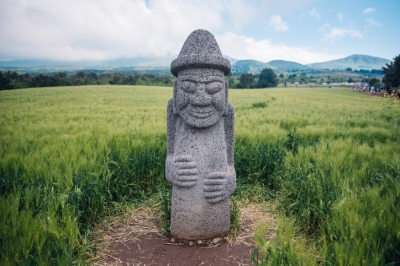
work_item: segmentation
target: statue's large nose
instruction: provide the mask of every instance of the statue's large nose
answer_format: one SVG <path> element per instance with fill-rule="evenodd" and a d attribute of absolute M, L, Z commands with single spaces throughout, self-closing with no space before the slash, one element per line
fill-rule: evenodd
<path fill-rule="evenodd" d="M 211 104 L 212 103 L 212 99 L 210 95 L 206 92 L 204 83 L 199 83 L 197 86 L 197 90 L 193 97 L 191 102 L 193 105 L 200 106 L 206 106 Z"/>

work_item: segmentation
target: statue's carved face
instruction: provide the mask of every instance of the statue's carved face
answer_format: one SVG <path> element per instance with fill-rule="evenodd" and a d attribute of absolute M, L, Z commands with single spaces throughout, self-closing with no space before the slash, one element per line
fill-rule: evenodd
<path fill-rule="evenodd" d="M 177 111 L 183 119 L 185 123 L 193 127 L 200 128 L 210 127 L 220 120 L 224 112 L 226 101 L 226 89 L 227 84 L 221 71 L 217 70 L 195 69 L 190 69 L 179 73 L 175 90 L 175 102 Z"/>

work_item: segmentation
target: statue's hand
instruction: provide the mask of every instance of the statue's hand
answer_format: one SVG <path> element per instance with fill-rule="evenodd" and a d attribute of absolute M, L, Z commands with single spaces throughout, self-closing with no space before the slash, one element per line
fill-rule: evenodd
<path fill-rule="evenodd" d="M 228 172 L 214 172 L 207 174 L 204 181 L 204 195 L 208 202 L 211 203 L 217 203 L 225 199 L 230 194 L 228 190 L 228 180 L 230 177 L 230 173 Z"/>
<path fill-rule="evenodd" d="M 198 178 L 198 172 L 196 163 L 193 159 L 191 155 L 182 155 L 180 156 L 176 156 L 171 158 L 167 158 L 166 165 L 166 178 L 175 185 L 181 187 L 191 187 L 195 185 Z"/>

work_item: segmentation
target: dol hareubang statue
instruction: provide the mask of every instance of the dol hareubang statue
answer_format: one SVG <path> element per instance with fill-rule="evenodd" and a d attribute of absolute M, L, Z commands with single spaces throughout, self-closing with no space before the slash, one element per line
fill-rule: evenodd
<path fill-rule="evenodd" d="M 236 175 L 234 165 L 234 109 L 227 101 L 229 84 L 224 78 L 230 71 L 230 62 L 223 57 L 219 47 L 213 35 L 205 30 L 196 30 L 189 35 L 182 48 L 178 57 L 171 64 L 171 72 L 178 78 L 174 85 L 173 98 L 168 102 L 167 113 L 167 140 L 168 150 L 166 164 L 166 177 L 173 185 L 171 215 L 171 234 L 175 237 L 183 239 L 205 239 L 220 236 L 230 230 L 230 219 L 229 196 L 236 188 Z"/>

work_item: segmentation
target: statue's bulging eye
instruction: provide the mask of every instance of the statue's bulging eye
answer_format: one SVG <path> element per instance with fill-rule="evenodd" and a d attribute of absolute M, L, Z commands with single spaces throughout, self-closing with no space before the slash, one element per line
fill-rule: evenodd
<path fill-rule="evenodd" d="M 183 90 L 185 92 L 190 93 L 194 93 L 196 90 L 196 84 L 194 82 L 188 81 L 182 81 L 180 82 L 179 83 L 179 89 Z"/>
<path fill-rule="evenodd" d="M 214 82 L 207 83 L 206 86 L 206 91 L 211 94 L 214 94 L 219 92 L 223 89 L 223 85 L 222 82 L 218 81 L 212 81 Z"/>

